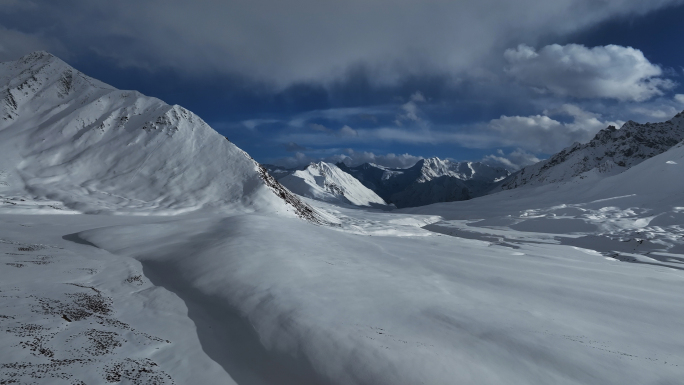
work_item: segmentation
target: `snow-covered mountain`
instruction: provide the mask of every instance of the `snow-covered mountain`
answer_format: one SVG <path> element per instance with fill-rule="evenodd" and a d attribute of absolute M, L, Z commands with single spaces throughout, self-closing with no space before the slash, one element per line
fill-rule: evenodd
<path fill-rule="evenodd" d="M 386 205 L 385 201 L 351 175 L 343 171 L 335 165 L 323 162 L 311 163 L 306 169 L 295 171 L 291 174 L 280 179 L 280 183 L 296 194 L 328 202 L 350 204 L 361 206 Z"/>
<path fill-rule="evenodd" d="M 444 202 L 469 199 L 483 194 L 497 182 L 511 174 L 503 168 L 495 168 L 479 162 L 455 162 L 435 158 L 421 159 L 412 167 L 406 169 L 390 168 L 368 163 L 353 167 L 349 167 L 343 164 L 337 165 L 356 178 L 387 201 L 393 203 L 399 207 L 408 207 L 424 205 L 439 202 Z"/>
<path fill-rule="evenodd" d="M 145 96 L 135 91 L 121 91 L 83 74 L 47 52 L 35 52 L 16 61 L 0 63 L 0 196 L 5 204 L 52 210 L 58 209 L 83 212 L 141 211 L 151 213 L 173 213 L 209 208 L 231 208 L 250 211 L 263 210 L 294 213 L 313 218 L 313 210 L 283 188 L 246 153 L 211 128 L 199 117 L 182 107 L 169 105 L 158 99 Z"/>
<path fill-rule="evenodd" d="M 506 190 L 526 186 L 533 186 L 568 181 L 575 177 L 586 178 L 593 175 L 606 176 L 618 174 L 643 161 L 666 151 L 684 139 L 684 111 L 666 122 L 641 124 L 631 121 L 624 124 L 620 129 L 610 126 L 602 130 L 589 142 L 585 144 L 576 143 L 548 159 L 526 167 L 502 182 L 500 189 Z"/>

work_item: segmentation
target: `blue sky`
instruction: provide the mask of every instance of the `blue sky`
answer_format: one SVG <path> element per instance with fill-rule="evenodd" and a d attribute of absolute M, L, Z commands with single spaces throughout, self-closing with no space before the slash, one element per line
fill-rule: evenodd
<path fill-rule="evenodd" d="M 666 120 L 684 108 L 684 22 L 684 0 L 639 1 L 635 0 L 483 0 L 479 1 L 349 0 L 342 3 L 325 0 L 180 1 L 164 0 L 101 2 L 86 1 L 0 0 L 0 60 L 11 60 L 36 49 L 48 50 L 83 72 L 122 89 L 132 89 L 190 109 L 259 161 L 296 166 L 320 159 L 358 164 L 367 161 L 398 167 L 409 166 L 421 157 L 436 156 L 458 160 L 481 160 L 515 169 L 549 155 L 577 141 L 586 141 L 608 124 L 619 125 L 630 119 L 642 122 Z"/>

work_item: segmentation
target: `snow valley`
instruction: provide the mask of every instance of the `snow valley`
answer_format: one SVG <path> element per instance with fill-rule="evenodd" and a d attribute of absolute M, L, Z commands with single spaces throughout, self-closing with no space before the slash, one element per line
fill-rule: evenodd
<path fill-rule="evenodd" d="M 261 165 L 190 111 L 132 91 L 120 91 L 83 74 L 47 52 L 37 52 L 0 65 L 0 302 L 0 383 L 81 384 L 102 383 L 165 384 L 676 384 L 684 377 L 684 306 L 684 113 L 662 123 L 607 127 L 588 143 L 573 145 L 546 160 L 513 173 L 478 163 L 425 159 L 410 168 L 314 163 L 302 170 L 280 170 Z"/>

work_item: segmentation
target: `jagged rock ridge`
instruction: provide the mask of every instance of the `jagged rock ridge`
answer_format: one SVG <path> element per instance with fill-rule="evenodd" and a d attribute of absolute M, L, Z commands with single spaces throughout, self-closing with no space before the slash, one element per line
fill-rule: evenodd
<path fill-rule="evenodd" d="M 641 124 L 633 121 L 628 121 L 620 129 L 610 126 L 598 132 L 592 140 L 584 144 L 576 143 L 554 155 L 548 159 L 524 168 L 507 179 L 495 191 L 567 181 L 576 177 L 584 178 L 591 173 L 598 173 L 606 176 L 620 173 L 637 164 L 656 155 L 663 153 L 684 139 L 684 111 L 666 122 Z"/>

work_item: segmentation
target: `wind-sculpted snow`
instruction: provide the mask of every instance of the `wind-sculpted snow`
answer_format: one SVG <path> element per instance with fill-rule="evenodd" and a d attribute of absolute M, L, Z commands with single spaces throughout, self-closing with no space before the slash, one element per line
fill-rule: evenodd
<path fill-rule="evenodd" d="M 305 170 L 299 170 L 294 172 L 290 175 L 284 177 L 279 181 L 291 191 L 300 195 L 324 201 L 361 206 L 382 205 L 386 205 L 383 199 L 356 179 L 333 164 L 329 164 L 324 162 L 310 164 Z"/>
<path fill-rule="evenodd" d="M 3 118 L 0 123 L 0 195 L 3 199 L 27 210 L 94 212 L 177 213 L 201 209 L 254 211 L 267 210 L 309 217 L 308 209 L 293 196 L 288 200 L 282 200 L 273 184 L 267 184 L 258 164 L 244 152 L 213 130 L 200 118 L 182 107 L 168 105 L 158 99 L 144 96 L 134 91 L 120 91 L 86 76 L 49 54 L 38 51 L 17 61 L 0 64 L 0 96 L 4 97 Z"/>
<path fill-rule="evenodd" d="M 555 234 L 524 229 L 492 230 L 482 227 L 478 239 L 453 220 L 431 224 L 432 231 L 405 237 L 378 233 L 367 227 L 364 232 L 334 230 L 289 219 L 250 215 L 237 217 L 168 222 L 161 224 L 103 228 L 81 233 L 82 238 L 114 253 L 138 258 L 157 283 L 173 291 L 190 304 L 211 303 L 214 308 L 237 309 L 254 329 L 272 358 L 281 356 L 311 383 L 362 384 L 573 384 L 677 383 L 684 372 L 684 338 L 679 331 L 684 313 L 679 303 L 684 292 L 684 271 L 677 270 L 678 263 L 628 263 L 626 251 L 613 254 L 592 249 L 589 242 L 564 245 Z M 217 310 L 214 317 L 201 323 L 206 330 L 216 330 L 227 323 Z M 575 232 L 564 237 L 582 241 L 581 231 L 592 233 L 591 228 L 567 224 L 564 229 Z M 230 341 L 209 333 L 214 343 L 231 349 Z M 494 216 L 494 212 L 481 208 L 481 215 Z M 428 206 L 461 206 L 462 202 Z M 610 247 L 609 241 L 598 240 L 594 243 Z M 357 216 L 372 221 L 372 213 Z M 267 370 L 254 361 L 254 370 Z M 350 216 L 362 210 L 345 210 Z M 375 213 L 390 218 L 393 213 Z M 387 221 L 377 226 L 387 228 Z"/>
<path fill-rule="evenodd" d="M 583 178 L 589 177 L 593 173 L 605 176 L 617 174 L 647 159 L 664 152 L 684 139 L 684 111 L 667 122 L 641 124 L 631 121 L 627 122 L 619 130 L 612 126 L 602 130 L 589 142 L 585 144 L 576 143 L 548 159 L 524 168 L 503 182 L 498 191 L 526 186 L 532 186 L 550 183 L 564 182 L 576 177 Z"/>

